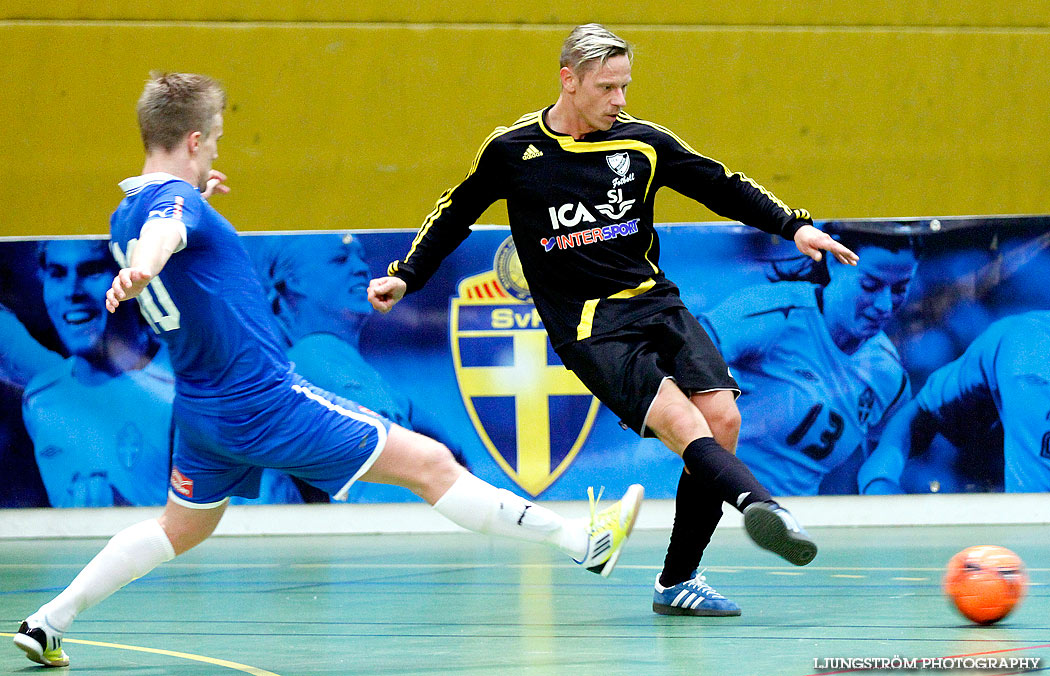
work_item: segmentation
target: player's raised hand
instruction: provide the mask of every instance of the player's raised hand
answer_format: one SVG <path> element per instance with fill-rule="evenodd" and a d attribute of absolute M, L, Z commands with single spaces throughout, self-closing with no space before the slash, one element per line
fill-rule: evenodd
<path fill-rule="evenodd" d="M 405 281 L 397 277 L 382 277 L 370 280 L 368 291 L 368 300 L 375 309 L 383 314 L 389 312 L 393 307 L 406 293 L 407 285 Z"/>
<path fill-rule="evenodd" d="M 820 261 L 822 257 L 821 251 L 829 251 L 841 264 L 856 265 L 859 258 L 854 252 L 840 243 L 824 232 L 810 225 L 804 225 L 794 234 L 794 240 L 800 252 L 816 261 Z"/>
<path fill-rule="evenodd" d="M 153 275 L 139 268 L 123 268 L 116 275 L 110 288 L 106 294 L 106 308 L 112 314 L 121 302 L 137 297 L 148 285 Z"/>
<path fill-rule="evenodd" d="M 212 168 L 209 173 L 209 177 L 206 183 L 206 189 L 201 193 L 201 197 L 206 200 L 215 194 L 226 194 L 230 192 L 230 188 L 224 183 L 228 177 L 223 173 Z"/>

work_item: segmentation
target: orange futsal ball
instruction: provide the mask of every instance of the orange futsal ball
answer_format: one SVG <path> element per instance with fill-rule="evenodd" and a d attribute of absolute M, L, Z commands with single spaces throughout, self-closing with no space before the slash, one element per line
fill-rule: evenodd
<path fill-rule="evenodd" d="M 1026 591 L 1028 579 L 1023 562 L 1014 552 L 1002 547 L 985 545 L 969 547 L 954 555 L 949 562 L 944 580 L 944 590 L 956 607 L 965 617 L 978 624 L 989 625 L 1006 617 L 1023 597 Z"/>

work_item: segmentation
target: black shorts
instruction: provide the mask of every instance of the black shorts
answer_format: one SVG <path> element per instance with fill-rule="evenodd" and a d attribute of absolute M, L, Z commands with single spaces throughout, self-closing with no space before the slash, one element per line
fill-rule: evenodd
<path fill-rule="evenodd" d="M 685 306 L 668 308 L 625 327 L 560 347 L 557 351 L 566 367 L 574 372 L 599 400 L 621 418 L 621 425 L 643 436 L 654 436 L 646 426 L 647 415 L 663 381 L 668 378 L 673 379 L 686 394 L 730 389 L 739 395 L 739 386 L 730 373 L 726 363 L 706 332 Z"/>

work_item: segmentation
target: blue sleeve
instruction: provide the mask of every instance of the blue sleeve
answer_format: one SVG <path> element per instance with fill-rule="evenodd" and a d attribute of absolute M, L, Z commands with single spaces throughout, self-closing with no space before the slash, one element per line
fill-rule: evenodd
<path fill-rule="evenodd" d="M 916 398 L 923 409 L 936 417 L 942 425 L 951 426 L 949 413 L 988 400 L 991 394 L 987 374 L 994 372 L 993 360 L 1006 327 L 1003 322 L 994 324 L 973 340 L 960 357 L 938 369 L 929 377 Z"/>
<path fill-rule="evenodd" d="M 192 232 L 201 223 L 206 203 L 200 195 L 199 191 L 184 181 L 172 181 L 160 187 L 150 201 L 148 214 L 145 222 L 166 219 L 180 221 L 185 227 L 187 234 L 187 246 L 192 238 Z"/>

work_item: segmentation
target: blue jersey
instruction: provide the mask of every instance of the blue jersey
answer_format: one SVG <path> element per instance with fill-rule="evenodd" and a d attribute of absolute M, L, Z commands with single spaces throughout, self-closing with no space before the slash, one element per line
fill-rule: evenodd
<path fill-rule="evenodd" d="M 859 449 L 865 453 L 888 415 L 910 397 L 907 375 L 895 348 L 882 331 L 867 341 L 851 356 L 839 350 L 828 331 L 816 299 L 816 286 L 805 282 L 781 282 L 744 288 L 699 318 L 723 354 L 743 392 L 738 401 L 743 419 L 737 453 L 774 495 L 816 495 L 823 477 Z"/>
<path fill-rule="evenodd" d="M 918 404 L 937 421 L 939 431 L 957 446 L 964 447 L 968 440 L 959 436 L 976 427 L 990 427 L 1001 421 L 1003 434 L 1004 472 L 1004 490 L 1015 492 L 1038 492 L 1050 490 L 1050 311 L 1035 311 L 1004 318 L 994 323 L 978 336 L 958 359 L 940 368 L 931 375 L 916 397 Z"/>
<path fill-rule="evenodd" d="M 126 196 L 111 218 L 111 249 L 120 267 L 128 267 L 143 226 L 154 219 L 185 231 L 185 240 L 137 299 L 142 313 L 167 344 L 175 376 L 173 415 L 177 429 L 170 479 L 169 499 L 195 507 L 217 505 L 230 496 L 257 497 L 266 468 L 301 478 L 343 500 L 353 482 L 365 473 L 381 452 L 391 422 L 363 411 L 354 403 L 318 389 L 293 372 L 272 324 L 271 312 L 248 255 L 231 224 L 203 200 L 195 186 L 169 174 L 150 174 L 122 181 Z"/>
<path fill-rule="evenodd" d="M 176 394 L 184 407 L 214 414 L 251 410 L 272 399 L 274 387 L 286 376 L 290 366 L 272 326 L 262 287 L 233 226 L 202 198 L 198 190 L 186 181 L 167 174 L 157 173 L 127 179 L 120 184 L 126 196 L 111 218 L 111 247 L 120 266 L 127 266 L 143 225 L 152 219 L 180 221 L 186 228 L 185 248 L 172 255 L 162 271 L 138 298 L 142 313 L 167 344 L 176 377 Z"/>

